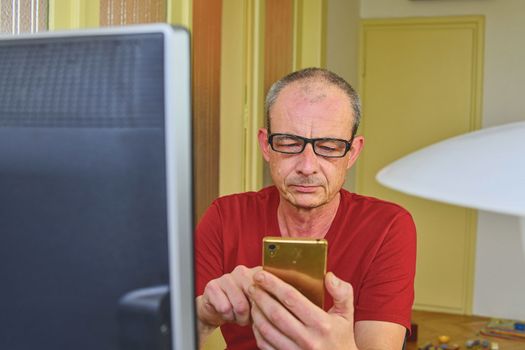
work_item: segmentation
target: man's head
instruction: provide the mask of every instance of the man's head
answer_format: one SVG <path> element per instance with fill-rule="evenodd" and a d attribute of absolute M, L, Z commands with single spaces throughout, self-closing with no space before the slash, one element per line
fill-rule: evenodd
<path fill-rule="evenodd" d="M 357 94 L 349 84 L 334 73 L 319 68 L 309 68 L 291 74 L 276 82 L 269 91 L 266 101 L 266 110 L 268 129 L 260 129 L 258 137 L 264 158 L 269 164 L 272 178 L 282 197 L 297 208 L 307 209 L 320 207 L 330 202 L 336 197 L 344 182 L 346 172 L 356 160 L 364 141 L 362 137 L 355 137 L 360 115 L 360 108 Z"/>
<path fill-rule="evenodd" d="M 270 88 L 266 96 L 265 103 L 265 114 L 266 124 L 269 134 L 271 131 L 270 111 L 277 99 L 281 91 L 287 86 L 294 82 L 301 81 L 307 82 L 308 80 L 313 81 L 323 81 L 329 85 L 332 85 L 341 89 L 347 96 L 353 111 L 352 128 L 352 136 L 355 136 L 361 119 L 361 108 L 359 96 L 352 86 L 341 77 L 331 71 L 324 69 L 312 67 L 293 72 L 275 82 Z"/>

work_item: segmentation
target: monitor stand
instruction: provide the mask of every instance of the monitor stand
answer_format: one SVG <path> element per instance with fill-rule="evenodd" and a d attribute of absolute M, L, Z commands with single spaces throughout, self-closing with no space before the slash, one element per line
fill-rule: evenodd
<path fill-rule="evenodd" d="M 146 288 L 133 291 L 126 294 L 119 300 L 118 315 L 119 339 L 119 349 L 124 350 L 171 350 L 171 325 L 170 298 L 168 286 L 158 286 L 156 287 Z"/>

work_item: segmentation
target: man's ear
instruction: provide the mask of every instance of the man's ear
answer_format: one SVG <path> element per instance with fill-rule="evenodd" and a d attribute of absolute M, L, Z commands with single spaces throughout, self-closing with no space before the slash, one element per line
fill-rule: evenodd
<path fill-rule="evenodd" d="M 353 165 L 357 160 L 364 146 L 364 141 L 365 141 L 363 136 L 355 136 L 353 140 L 351 148 L 349 151 L 350 155 L 348 159 L 347 168 L 348 169 L 353 166 Z"/>
<path fill-rule="evenodd" d="M 269 161 L 270 153 L 270 146 L 268 143 L 268 132 L 266 128 L 260 128 L 258 132 L 258 140 L 261 151 L 263 157 L 267 162 Z"/>

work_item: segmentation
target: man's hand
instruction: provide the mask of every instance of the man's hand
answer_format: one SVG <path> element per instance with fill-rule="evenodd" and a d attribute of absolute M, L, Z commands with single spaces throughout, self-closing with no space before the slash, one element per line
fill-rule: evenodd
<path fill-rule="evenodd" d="M 206 286 L 203 294 L 196 298 L 196 305 L 198 322 L 199 340 L 200 343 L 216 328 L 227 322 L 235 323 L 241 325 L 248 325 L 250 321 L 250 303 L 248 299 L 248 287 L 253 284 L 253 275 L 262 268 L 260 267 L 249 268 L 241 265 L 236 267 L 233 271 L 209 282 Z"/>
<path fill-rule="evenodd" d="M 255 284 L 249 287 L 248 291 L 252 302 L 251 314 L 253 321 L 253 328 L 258 347 L 264 350 L 269 349 L 328 349 L 332 350 L 341 349 L 357 349 L 354 338 L 353 309 L 353 290 L 350 284 L 339 279 L 332 273 L 326 274 L 325 287 L 333 298 L 334 304 L 330 311 L 326 312 L 312 303 L 298 291 L 294 288 L 271 274 L 264 271 L 259 271 L 253 276 Z"/>

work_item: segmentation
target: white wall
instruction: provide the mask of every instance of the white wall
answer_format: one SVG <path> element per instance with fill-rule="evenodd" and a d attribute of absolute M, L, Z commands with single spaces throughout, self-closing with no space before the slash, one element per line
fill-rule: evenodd
<path fill-rule="evenodd" d="M 474 309 L 473 313 L 498 317 L 517 319 L 525 319 L 525 304 L 524 300 L 525 290 L 525 259 L 522 249 L 518 218 L 480 211 L 478 222 L 477 253 Z"/>
<path fill-rule="evenodd" d="M 361 18 L 381 18 L 431 16 L 484 15 L 486 19 L 485 28 L 485 54 L 483 108 L 483 126 L 487 127 L 525 119 L 525 0 L 430 0 L 424 1 L 402 0 L 361 0 Z M 483 212 L 479 212 L 478 225 L 474 300 L 473 313 L 479 315 L 525 319 L 525 260 L 521 246 L 517 218 Z M 486 166 L 490 166 L 489 158 Z"/>

